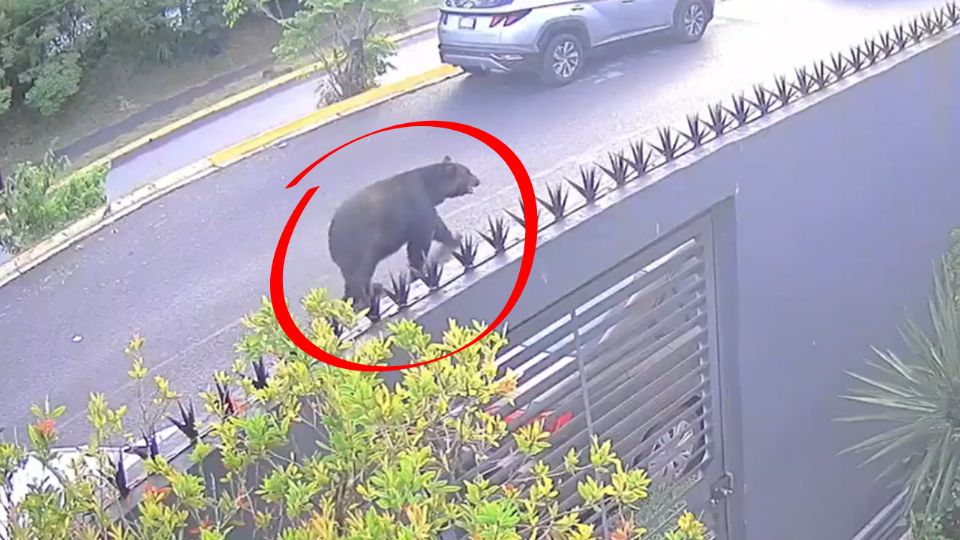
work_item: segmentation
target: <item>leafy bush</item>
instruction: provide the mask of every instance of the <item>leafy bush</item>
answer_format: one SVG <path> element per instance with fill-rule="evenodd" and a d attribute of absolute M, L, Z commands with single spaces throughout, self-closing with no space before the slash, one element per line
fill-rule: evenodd
<path fill-rule="evenodd" d="M 107 171 L 107 166 L 95 167 L 67 174 L 67 159 L 59 159 L 48 153 L 40 163 L 27 162 L 19 164 L 10 176 L 4 178 L 4 188 L 0 193 L 0 212 L 6 216 L 6 220 L 0 223 L 0 246 L 11 253 L 17 253 L 65 227 L 103 204 L 106 199 L 104 187 Z M 60 179 L 64 179 L 62 185 L 51 189 Z"/>
<path fill-rule="evenodd" d="M 20 82 L 32 84 L 25 95 L 25 101 L 27 105 L 41 114 L 48 117 L 56 114 L 67 100 L 78 92 L 83 71 L 79 65 L 80 55 L 75 53 L 63 53 L 20 74 Z"/>
<path fill-rule="evenodd" d="M 179 55 L 211 50 L 210 44 L 217 41 L 225 29 L 222 0 L 91 0 L 79 2 L 65 2 L 61 0 L 33 0 L 23 2 L 5 2 L 0 17 L 0 115 L 11 106 L 25 105 L 45 116 L 56 115 L 69 99 L 80 91 L 84 71 L 106 59 L 112 62 L 121 57 L 164 61 Z"/>
<path fill-rule="evenodd" d="M 652 506 L 668 506 L 675 501 L 654 500 L 651 481 L 643 470 L 625 468 L 609 442 L 594 438 L 589 448 L 570 449 L 558 463 L 548 463 L 537 457 L 552 444 L 542 419 L 512 430 L 500 413 L 516 389 L 517 375 L 497 368 L 495 359 L 507 340 L 495 332 L 450 360 L 403 371 L 392 384 L 379 374 L 338 369 L 313 361 L 293 346 L 279 328 L 267 300 L 261 309 L 243 320 L 249 330 L 236 347 L 240 357 L 230 371 L 217 374 L 217 391 L 200 394 L 210 419 L 201 426 L 182 408 L 178 427 L 193 441 L 189 470 L 177 470 L 151 449 L 147 458 L 148 484 L 134 508 L 117 521 L 109 505 L 127 486 L 125 474 L 100 448 L 126 431 L 127 408 L 110 409 L 103 396 L 93 396 L 87 413 L 92 429 L 86 464 L 78 459 L 74 474 L 60 474 L 61 492 L 36 487 L 7 505 L 19 538 L 80 538 L 167 539 L 188 536 L 210 540 L 234 537 L 291 540 L 406 540 L 446 538 L 455 531 L 475 539 L 588 539 L 600 534 L 587 518 L 603 514 L 614 529 L 606 538 L 623 540 L 656 538 L 643 532 L 656 524 L 637 520 Z M 317 345 L 363 364 L 384 365 L 397 356 L 432 357 L 456 349 L 477 335 L 481 326 L 463 327 L 452 321 L 438 343 L 411 321 L 390 322 L 385 335 L 351 342 L 341 336 L 359 320 L 348 303 L 329 299 L 323 290 L 313 290 L 301 302 L 310 319 L 303 327 Z M 0 444 L 0 474 L 7 478 L 29 456 L 49 464 L 60 409 L 35 408 L 27 446 L 15 442 Z M 144 341 L 136 337 L 127 349 L 134 365 L 130 373 L 142 390 L 141 419 L 161 419 L 181 398 L 162 377 L 155 377 L 151 392 L 142 351 Z M 683 511 L 660 538 L 667 540 L 704 540 L 706 528 L 693 514 Z M 508 469 L 488 458 L 494 449 L 510 447 L 516 460 Z M 577 506 L 562 506 L 561 494 L 580 494 Z M 507 473 L 504 481 L 491 481 L 492 473 Z M 253 364 L 255 377 L 245 376 Z M 273 364 L 268 377 L 265 362 Z"/>
<path fill-rule="evenodd" d="M 953 483 L 952 492 L 949 500 L 946 505 L 938 510 L 931 512 L 925 510 L 928 498 L 932 491 L 932 484 L 928 481 L 923 483 L 918 491 L 918 498 L 908 514 L 908 523 L 913 540 L 954 540 L 960 537 L 960 483 L 955 479 Z"/>
<path fill-rule="evenodd" d="M 389 60 L 396 52 L 396 46 L 386 33 L 388 24 L 405 25 L 405 17 L 416 4 L 416 0 L 303 0 L 299 9 L 290 17 L 276 19 L 283 27 L 282 37 L 274 52 L 281 61 L 290 62 L 311 57 L 322 63 L 327 77 L 321 81 L 318 89 L 324 102 L 338 101 L 358 94 L 375 86 L 377 77 L 387 72 L 392 66 Z M 225 8 L 229 24 L 255 6 L 263 13 L 272 16 L 267 7 L 273 0 L 229 0 Z"/>
<path fill-rule="evenodd" d="M 935 292 L 929 306 L 934 335 L 929 336 L 910 320 L 905 335 L 910 357 L 905 359 L 890 351 L 875 350 L 878 361 L 868 362 L 878 374 L 873 377 L 850 374 L 864 386 L 845 397 L 878 409 L 872 414 L 843 418 L 847 421 L 879 421 L 892 424 L 891 428 L 848 448 L 845 452 L 867 451 L 872 452 L 866 463 L 887 459 L 891 463 L 881 474 L 902 473 L 907 487 L 911 527 L 916 540 L 935 540 L 960 537 L 960 507 L 958 503 L 960 459 L 960 370 L 960 233 L 953 232 L 954 244 L 934 275 Z"/>

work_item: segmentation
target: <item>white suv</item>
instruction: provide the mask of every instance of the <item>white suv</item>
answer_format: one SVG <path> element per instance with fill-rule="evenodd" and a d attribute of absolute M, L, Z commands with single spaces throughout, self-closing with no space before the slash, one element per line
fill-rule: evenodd
<path fill-rule="evenodd" d="M 458 66 L 470 73 L 532 71 L 537 73 L 546 84 L 557 86 L 571 82 L 583 67 L 585 53 L 591 48 L 647 33 L 671 30 L 680 41 L 691 42 L 699 40 L 713 16 L 715 0 L 442 0 L 438 28 L 441 62 Z"/>

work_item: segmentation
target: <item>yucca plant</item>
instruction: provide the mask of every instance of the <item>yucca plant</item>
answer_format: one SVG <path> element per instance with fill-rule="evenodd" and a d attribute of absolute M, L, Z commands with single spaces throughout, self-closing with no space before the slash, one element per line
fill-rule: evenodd
<path fill-rule="evenodd" d="M 843 397 L 879 409 L 871 414 L 842 418 L 841 421 L 880 421 L 894 424 L 889 429 L 848 448 L 842 452 L 873 452 L 864 464 L 872 463 L 883 458 L 891 459 L 901 452 L 906 452 L 906 460 L 892 462 L 880 475 L 885 476 L 903 466 L 908 494 L 908 507 L 928 515 L 942 514 L 951 504 L 953 487 L 960 471 L 960 304 L 957 300 L 960 284 L 951 258 L 943 257 L 939 271 L 934 275 L 935 293 L 929 304 L 933 333 L 929 336 L 910 320 L 903 335 L 910 354 L 904 359 L 891 351 L 884 352 L 874 348 L 876 359 L 868 362 L 876 374 L 870 377 L 847 372 L 861 383 L 862 387 Z"/>

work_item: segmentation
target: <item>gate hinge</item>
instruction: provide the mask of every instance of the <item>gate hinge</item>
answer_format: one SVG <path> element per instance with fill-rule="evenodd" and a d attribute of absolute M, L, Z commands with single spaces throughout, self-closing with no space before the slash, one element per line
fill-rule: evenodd
<path fill-rule="evenodd" d="M 711 494 L 710 503 L 716 505 L 724 499 L 733 493 L 733 475 L 728 471 L 724 471 L 720 477 L 715 481 L 711 487 Z"/>

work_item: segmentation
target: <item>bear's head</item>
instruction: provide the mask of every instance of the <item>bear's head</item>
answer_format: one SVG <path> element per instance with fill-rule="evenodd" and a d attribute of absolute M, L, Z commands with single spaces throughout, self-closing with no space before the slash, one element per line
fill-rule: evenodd
<path fill-rule="evenodd" d="M 431 194 L 433 200 L 438 204 L 449 198 L 456 198 L 472 193 L 474 189 L 480 185 L 479 179 L 464 165 L 454 162 L 449 156 L 445 156 L 442 162 L 431 167 L 433 173 L 427 179 L 427 187 Z"/>

